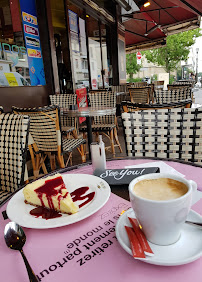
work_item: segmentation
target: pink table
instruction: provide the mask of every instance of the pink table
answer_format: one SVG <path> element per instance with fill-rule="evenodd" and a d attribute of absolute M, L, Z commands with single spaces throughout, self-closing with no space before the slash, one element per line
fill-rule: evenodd
<path fill-rule="evenodd" d="M 57 282 L 55 281 L 65 282 L 71 279 L 77 282 L 99 282 L 103 281 L 130 282 L 138 281 L 145 282 L 162 282 L 179 281 L 188 282 L 192 281 L 197 282 L 201 281 L 202 269 L 202 258 L 186 265 L 172 267 L 156 266 L 135 260 L 123 250 L 117 241 L 115 235 L 115 225 L 121 211 L 130 207 L 130 203 L 122 198 L 112 193 L 109 200 L 105 206 L 96 213 L 83 221 L 67 226 L 53 229 L 41 230 L 23 228 L 27 237 L 27 241 L 24 247 L 24 251 L 27 256 L 34 271 L 37 274 L 40 281 Z M 28 278 L 23 261 L 19 252 L 8 249 L 4 242 L 3 233 L 4 227 L 9 221 L 9 219 L 4 220 L 2 213 L 6 208 L 6 203 L 0 209 L 0 273 L 1 281 L 7 282 L 27 282 Z M 187 165 L 174 162 L 166 162 L 171 166 L 180 172 L 184 174 L 186 178 L 195 180 L 202 191 L 202 168 Z M 153 161 L 149 160 L 131 160 L 115 160 L 107 163 L 107 168 L 124 168 L 125 166 L 143 163 Z M 65 173 L 79 173 L 92 174 L 92 165 L 87 165 Z M 198 203 L 193 206 L 193 209 L 202 215 L 202 198 Z"/>

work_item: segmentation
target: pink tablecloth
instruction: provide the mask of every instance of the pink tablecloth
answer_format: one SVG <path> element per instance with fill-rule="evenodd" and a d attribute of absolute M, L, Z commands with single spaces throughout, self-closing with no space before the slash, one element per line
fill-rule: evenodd
<path fill-rule="evenodd" d="M 157 266 L 135 260 L 123 250 L 117 241 L 115 235 L 115 225 L 120 212 L 130 207 L 130 203 L 115 195 L 111 194 L 110 198 L 106 205 L 96 213 L 83 221 L 68 226 L 46 230 L 37 230 L 24 228 L 27 238 L 24 251 L 28 258 L 33 269 L 41 281 L 56 282 L 56 281 L 65 282 L 71 280 L 77 282 L 99 282 L 103 281 L 130 282 L 138 281 L 145 282 L 162 282 L 179 281 L 188 282 L 192 281 L 197 282 L 201 281 L 202 271 L 202 258 L 187 265 L 171 267 Z M 4 220 L 1 214 L 6 208 L 5 204 L 0 210 L 0 273 L 1 281 L 16 282 L 29 281 L 24 264 L 19 252 L 8 249 L 4 243 L 3 232 L 5 224 L 10 220 Z M 202 169 L 174 163 L 168 163 L 174 168 L 197 182 L 200 188 L 202 188 L 202 181 L 200 177 Z M 123 168 L 124 166 L 141 163 L 143 160 L 134 161 L 130 160 L 121 160 L 108 162 L 108 168 Z M 88 166 L 69 172 L 72 173 L 92 173 L 92 166 Z M 202 215 L 202 199 L 192 208 Z"/>

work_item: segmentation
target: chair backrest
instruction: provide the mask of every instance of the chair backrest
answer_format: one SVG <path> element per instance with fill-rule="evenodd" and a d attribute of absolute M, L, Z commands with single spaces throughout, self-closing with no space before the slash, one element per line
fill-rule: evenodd
<path fill-rule="evenodd" d="M 126 101 L 126 100 L 130 100 L 130 97 L 128 89 L 128 85 L 125 84 L 125 85 L 112 86 L 112 92 L 115 92 L 117 96 L 116 97 L 116 104 L 120 105 L 123 100 Z M 117 93 L 123 93 L 118 95 L 117 94 Z"/>
<path fill-rule="evenodd" d="M 202 108 L 192 109 L 191 108 L 185 109 L 176 108 L 174 109 L 142 110 L 131 113 L 123 113 L 122 117 L 124 129 L 126 145 L 126 151 L 129 156 L 162 158 L 177 159 L 201 164 L 202 158 Z"/>
<path fill-rule="evenodd" d="M 4 111 L 2 106 L 0 106 L 0 113 L 1 115 Z"/>
<path fill-rule="evenodd" d="M 124 112 L 132 112 L 140 110 L 160 109 L 166 108 L 164 109 L 177 108 L 190 108 L 192 104 L 192 100 L 190 99 L 187 100 L 183 100 L 178 102 L 164 103 L 160 104 L 156 103 L 150 104 L 144 104 L 132 103 L 128 101 L 123 101 L 121 104 L 122 108 Z"/>
<path fill-rule="evenodd" d="M 154 93 L 155 99 L 157 104 L 158 103 L 164 103 L 177 102 L 183 100 L 192 99 L 192 92 L 191 88 L 184 88 L 182 89 L 164 90 L 155 90 Z"/>
<path fill-rule="evenodd" d="M 73 105 L 76 105 L 77 97 L 77 95 L 75 94 L 55 94 L 53 95 L 49 95 L 51 103 L 51 105 L 56 105 L 60 107 L 61 108 L 68 108 Z M 64 115 L 61 115 L 60 117 L 62 129 L 64 127 L 75 127 L 77 126 L 76 122 L 76 118 L 72 117 L 68 117 Z"/>
<path fill-rule="evenodd" d="M 189 85 L 183 84 L 168 84 L 167 87 L 168 90 L 174 90 L 181 89 L 184 90 L 182 89 L 193 88 Z"/>
<path fill-rule="evenodd" d="M 116 94 L 117 93 L 109 91 L 111 92 L 102 91 L 104 92 L 89 93 L 89 97 L 91 106 L 94 107 L 101 107 L 99 106 L 111 107 L 115 108 L 116 106 Z M 94 117 L 94 124 L 114 124 L 115 122 L 115 115 L 108 115 L 104 116 Z"/>
<path fill-rule="evenodd" d="M 17 190 L 23 184 L 24 180 L 25 168 L 27 149 L 28 140 L 29 122 L 29 117 L 25 116 L 8 113 L 0 115 L 0 176 L 0 189 L 9 192 L 13 192 Z"/>
<path fill-rule="evenodd" d="M 12 107 L 14 113 L 20 114 L 23 115 L 28 115 L 30 118 L 30 134 L 37 146 L 39 151 L 50 152 L 57 152 L 61 149 L 62 151 L 61 136 L 60 124 L 59 113 L 59 107 L 55 105 L 51 105 L 53 106 L 48 106 L 36 108 L 22 108 Z"/>
<path fill-rule="evenodd" d="M 157 89 L 162 89 L 163 91 L 164 85 L 164 81 L 153 81 L 155 91 Z"/>
<path fill-rule="evenodd" d="M 143 87 L 139 88 L 129 88 L 130 98 L 131 96 L 131 102 L 134 103 L 143 103 L 145 104 L 150 102 L 150 92 L 151 88 L 149 87 Z"/>
<path fill-rule="evenodd" d="M 193 80 L 179 80 L 181 81 L 177 81 L 172 84 L 177 85 L 182 85 L 186 86 L 186 85 L 190 87 L 194 87 L 195 83 L 195 81 Z"/>
<path fill-rule="evenodd" d="M 139 88 L 144 87 L 148 85 L 147 82 L 134 82 L 132 87 L 137 88 Z"/>

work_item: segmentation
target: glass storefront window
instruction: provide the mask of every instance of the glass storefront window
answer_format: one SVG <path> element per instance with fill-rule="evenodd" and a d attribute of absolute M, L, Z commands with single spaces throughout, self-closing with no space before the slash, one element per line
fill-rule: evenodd
<path fill-rule="evenodd" d="M 82 10 L 77 7 L 73 5 L 69 5 L 68 10 L 69 27 L 70 33 L 71 43 L 71 47 L 73 68 L 72 68 L 75 86 L 76 90 L 77 88 L 88 87 L 89 89 L 89 77 L 88 68 L 87 53 L 86 38 L 85 21 L 83 13 L 83 10 Z"/>
<path fill-rule="evenodd" d="M 88 16 L 87 19 L 88 33 L 89 51 L 90 65 L 91 77 L 91 81 L 92 89 L 104 88 L 103 87 L 102 71 L 101 52 L 100 45 L 99 26 L 98 21 L 92 17 Z"/>
<path fill-rule="evenodd" d="M 45 85 L 45 80 L 43 66 L 42 55 L 40 47 L 40 41 L 37 20 L 35 8 L 33 15 L 28 13 L 27 12 L 23 0 L 11 0 L 13 1 L 6 0 L 1 2 L 0 11 L 0 74 L 0 86 L 18 86 L 41 85 Z M 23 18 L 23 24 L 22 21 L 22 16 Z"/>

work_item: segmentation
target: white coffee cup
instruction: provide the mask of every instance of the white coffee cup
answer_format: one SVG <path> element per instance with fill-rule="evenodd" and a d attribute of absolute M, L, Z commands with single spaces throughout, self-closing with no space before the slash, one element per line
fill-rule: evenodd
<path fill-rule="evenodd" d="M 181 234 L 182 226 L 185 222 L 191 206 L 192 200 L 192 193 L 197 190 L 197 186 L 195 182 L 191 180 L 187 180 L 183 178 L 176 175 L 165 173 L 154 173 L 150 174 L 147 174 L 136 178 L 130 182 L 129 187 L 129 194 L 132 207 L 139 222 L 147 239 L 151 242 L 158 245 L 169 245 L 175 243 L 179 239 Z M 161 178 L 167 178 L 176 180 L 185 184 L 188 188 L 186 193 L 180 197 L 173 199 L 166 200 L 160 201 L 147 199 L 136 195 L 134 191 L 134 187 L 137 182 L 148 179 L 158 179 Z"/>

